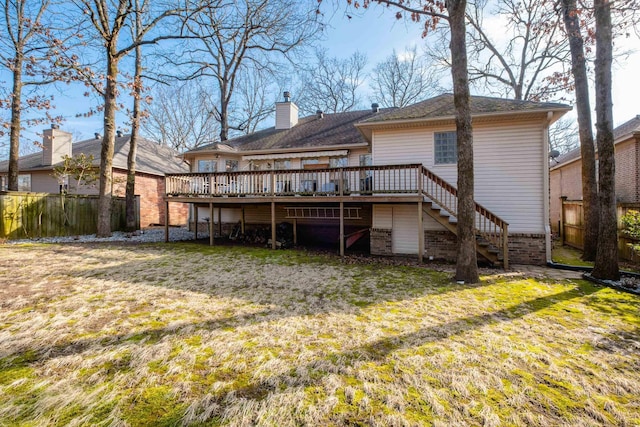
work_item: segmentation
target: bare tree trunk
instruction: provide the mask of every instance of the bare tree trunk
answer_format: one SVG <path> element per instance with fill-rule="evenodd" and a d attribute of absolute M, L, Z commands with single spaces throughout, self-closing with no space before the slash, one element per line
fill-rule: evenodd
<path fill-rule="evenodd" d="M 126 223 L 126 229 L 131 232 L 137 228 L 136 220 L 135 199 L 135 189 L 136 167 L 137 149 L 140 125 L 140 104 L 142 92 L 142 47 L 138 44 L 135 49 L 134 83 L 133 94 L 134 94 L 133 105 L 132 122 L 127 163 L 127 176 L 125 197 Z M 142 13 L 140 1 L 135 0 L 135 16 L 134 37 L 138 37 L 142 29 Z"/>
<path fill-rule="evenodd" d="M 118 59 L 114 53 L 115 48 L 107 45 L 107 68 L 106 89 L 104 93 L 104 133 L 101 150 L 99 194 L 98 209 L 97 237 L 109 237 L 111 234 L 111 214 L 112 192 L 112 172 L 115 138 L 116 128 L 115 123 L 117 91 Z"/>
<path fill-rule="evenodd" d="M 582 187 L 584 214 L 584 239 L 583 260 L 594 261 L 598 244 L 598 229 L 599 215 L 598 190 L 596 178 L 595 150 L 592 129 L 591 110 L 588 89 L 588 81 L 583 39 L 581 34 L 579 16 L 576 9 L 576 0 L 562 0 L 562 8 L 564 21 L 569 40 L 572 62 L 572 72 L 575 84 L 576 106 L 581 149 L 582 167 Z"/>
<path fill-rule="evenodd" d="M 600 222 L 597 251 L 594 268 L 592 272 L 593 276 L 600 279 L 619 280 L 617 228 L 617 221 L 615 187 L 615 171 L 613 125 L 612 100 L 612 78 L 611 74 L 612 58 L 612 36 L 611 13 L 609 0 L 595 0 L 596 44 L 595 79 L 596 95 L 596 117 L 597 139 L 599 159 L 599 182 Z"/>
<path fill-rule="evenodd" d="M 455 279 L 467 283 L 475 283 L 479 281 L 476 249 L 475 245 L 476 241 L 474 222 L 475 212 L 474 183 L 473 142 L 467 63 L 465 18 L 466 0 L 450 0 L 447 4 L 449 14 L 451 33 L 451 41 L 450 45 L 452 60 L 452 71 L 454 95 L 454 102 L 456 110 L 456 124 L 458 159 L 458 178 L 457 182 L 458 190 L 458 250 Z"/>
<path fill-rule="evenodd" d="M 14 61 L 13 78 L 13 89 L 11 101 L 10 145 L 10 153 L 8 171 L 8 191 L 17 191 L 18 187 L 19 165 L 18 166 L 21 125 L 21 116 L 22 82 L 22 73 L 23 59 L 22 55 L 17 55 Z"/>
<path fill-rule="evenodd" d="M 137 46 L 135 50 L 135 62 L 134 93 L 132 123 L 130 139 L 130 144 L 127 162 L 126 202 L 126 229 L 133 232 L 137 227 L 136 221 L 135 200 L 135 188 L 136 166 L 137 146 L 140 124 L 140 101 L 142 89 L 141 72 L 142 74 L 142 62 L 141 47 Z M 139 20 L 139 13 L 136 19 Z"/>

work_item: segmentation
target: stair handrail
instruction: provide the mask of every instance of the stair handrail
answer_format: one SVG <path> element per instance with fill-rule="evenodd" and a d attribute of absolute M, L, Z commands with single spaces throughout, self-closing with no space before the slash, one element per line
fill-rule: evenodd
<path fill-rule="evenodd" d="M 429 181 L 421 183 L 422 194 L 431 200 L 454 217 L 457 218 L 457 188 L 422 165 L 422 176 Z M 475 212 L 482 218 L 489 221 L 488 225 L 485 220 L 480 225 L 477 216 L 474 225 L 475 231 L 497 248 L 506 250 L 507 244 L 508 223 L 485 207 L 475 201 Z M 433 182 L 433 186 L 428 184 Z M 505 255 L 504 260 L 508 259 Z"/>

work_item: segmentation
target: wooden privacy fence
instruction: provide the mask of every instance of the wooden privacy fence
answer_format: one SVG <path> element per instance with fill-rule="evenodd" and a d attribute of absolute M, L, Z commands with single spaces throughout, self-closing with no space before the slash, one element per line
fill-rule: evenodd
<path fill-rule="evenodd" d="M 13 239 L 41 237 L 67 236 L 89 234 L 95 234 L 97 230 L 98 196 L 52 194 L 44 193 L 4 192 L 0 196 L 0 238 Z M 126 224 L 126 206 L 124 198 L 114 197 L 112 201 L 111 226 L 112 231 L 125 230 Z M 136 228 L 139 228 L 139 199 L 136 195 Z"/>
<path fill-rule="evenodd" d="M 560 226 L 560 232 L 563 244 L 582 250 L 584 243 L 584 218 L 583 205 L 582 201 L 572 201 L 562 198 L 562 204 Z M 640 210 L 640 203 L 619 203 L 617 206 L 618 228 L 619 229 L 618 238 L 619 258 L 636 262 L 640 262 L 640 257 L 631 250 L 628 243 L 639 243 L 621 233 L 621 227 L 620 218 L 626 214 L 628 210 Z"/>

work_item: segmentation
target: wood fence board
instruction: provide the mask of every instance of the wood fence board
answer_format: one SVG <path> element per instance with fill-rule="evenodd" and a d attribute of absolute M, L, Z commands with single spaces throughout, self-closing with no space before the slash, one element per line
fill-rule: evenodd
<path fill-rule="evenodd" d="M 0 237 L 10 239 L 64 236 L 90 234 L 95 234 L 97 229 L 98 196 L 94 196 L 39 193 L 8 192 L 0 194 Z M 113 197 L 112 202 L 111 229 L 114 231 L 126 229 L 126 210 L 125 199 Z M 136 223 L 139 227 L 139 201 L 136 197 Z"/>

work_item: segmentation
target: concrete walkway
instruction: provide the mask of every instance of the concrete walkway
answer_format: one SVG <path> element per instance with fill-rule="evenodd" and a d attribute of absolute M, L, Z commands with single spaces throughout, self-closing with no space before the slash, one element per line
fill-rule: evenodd
<path fill-rule="evenodd" d="M 542 278 L 544 277 L 557 280 L 570 279 L 582 279 L 583 272 L 557 269 L 543 266 L 521 265 L 512 265 L 510 270 L 514 272 L 519 272 L 525 275 L 529 276 Z"/>

